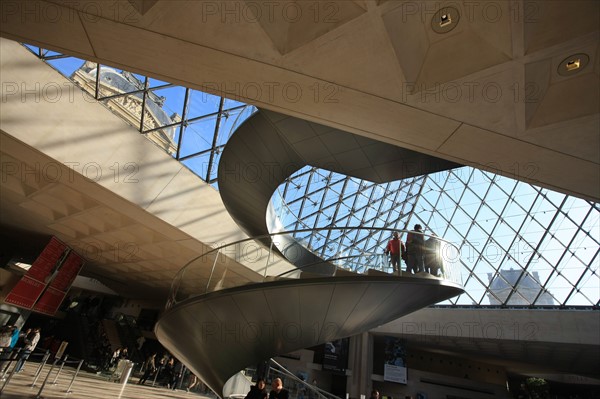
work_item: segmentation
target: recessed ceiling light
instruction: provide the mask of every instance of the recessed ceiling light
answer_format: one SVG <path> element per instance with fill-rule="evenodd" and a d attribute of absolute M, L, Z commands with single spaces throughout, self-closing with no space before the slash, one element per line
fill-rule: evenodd
<path fill-rule="evenodd" d="M 564 59 L 559 65 L 557 71 L 559 75 L 564 76 L 569 76 L 580 72 L 586 67 L 589 62 L 589 56 L 583 53 L 579 53 L 570 56 Z"/>
<path fill-rule="evenodd" d="M 442 34 L 449 32 L 454 29 L 457 25 L 460 19 L 460 15 L 457 9 L 453 7 L 444 7 L 437 11 L 433 16 L 431 22 L 431 26 L 434 32 Z"/>
<path fill-rule="evenodd" d="M 575 58 L 577 59 L 569 60 L 566 64 L 566 68 L 569 72 L 580 68 L 581 64 L 581 59 L 579 58 Z"/>
<path fill-rule="evenodd" d="M 448 26 L 447 25 L 452 23 L 452 19 L 450 14 L 442 14 L 440 17 L 440 23 L 439 21 L 440 27 Z"/>

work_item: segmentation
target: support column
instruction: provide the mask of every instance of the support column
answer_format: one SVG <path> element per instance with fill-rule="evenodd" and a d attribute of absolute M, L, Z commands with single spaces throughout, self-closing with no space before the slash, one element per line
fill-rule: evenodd
<path fill-rule="evenodd" d="M 350 342 L 349 361 L 349 365 L 352 371 L 352 377 L 348 379 L 347 386 L 347 391 L 352 399 L 360 399 L 360 395 L 364 395 L 368 399 L 372 386 L 371 378 L 373 367 L 373 337 L 368 333 L 364 333 L 359 335 L 351 337 Z"/>

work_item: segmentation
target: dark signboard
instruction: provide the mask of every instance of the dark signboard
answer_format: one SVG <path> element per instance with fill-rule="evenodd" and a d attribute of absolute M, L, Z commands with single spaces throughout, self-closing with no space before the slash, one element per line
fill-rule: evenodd
<path fill-rule="evenodd" d="M 323 369 L 340 372 L 346 372 L 348 361 L 349 338 L 344 338 L 334 341 L 328 342 L 324 344 L 323 359 Z"/>

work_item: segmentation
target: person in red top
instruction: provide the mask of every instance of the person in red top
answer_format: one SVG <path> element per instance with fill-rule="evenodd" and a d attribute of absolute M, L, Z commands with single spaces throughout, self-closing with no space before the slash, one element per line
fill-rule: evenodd
<path fill-rule="evenodd" d="M 401 270 L 400 263 L 400 258 L 406 251 L 405 245 L 399 238 L 398 232 L 394 232 L 392 239 L 388 243 L 386 249 L 384 250 L 385 254 L 390 255 L 390 261 L 393 267 L 394 273 L 400 274 L 399 271 Z"/>

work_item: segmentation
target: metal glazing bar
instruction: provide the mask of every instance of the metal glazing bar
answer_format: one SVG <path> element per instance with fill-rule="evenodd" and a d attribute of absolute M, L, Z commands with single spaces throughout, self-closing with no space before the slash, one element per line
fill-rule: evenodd
<path fill-rule="evenodd" d="M 73 58 L 73 57 L 69 55 L 59 54 L 58 55 L 48 56 L 43 56 L 40 58 L 44 61 L 49 61 L 59 59 L 69 58 Z"/>
<path fill-rule="evenodd" d="M 96 71 L 95 90 L 95 95 L 94 97 L 97 101 L 99 97 L 100 78 L 101 66 L 101 64 L 100 63 L 97 63 Z"/>
<path fill-rule="evenodd" d="M 469 275 L 467 278 L 467 282 L 472 277 L 479 281 L 483 287 L 486 287 L 486 291 L 495 297 L 499 302 L 503 302 L 496 295 L 496 294 L 489 289 L 488 284 L 483 282 L 474 272 L 475 266 L 473 270 L 469 270 Z M 498 213 L 494 210 L 492 210 L 498 217 L 494 225 L 490 230 L 490 234 L 496 229 L 509 202 L 507 200 L 504 205 L 502 210 Z M 472 218 L 472 222 L 467 232 L 464 236 L 465 242 L 474 223 L 482 230 L 487 232 L 487 229 L 486 229 L 473 219 Z M 484 197 L 485 198 L 490 191 L 492 184 L 497 186 L 495 182 L 496 176 L 493 176 L 492 180 Z M 517 185 L 514 185 L 510 194 L 502 190 L 506 194 L 509 199 L 512 197 L 516 189 Z M 491 235 L 488 235 L 487 239 L 481 249 L 485 248 L 491 239 Z M 500 276 L 497 269 L 491 267 L 495 270 L 495 275 Z M 457 208 L 459 205 L 451 198 Z M 477 215 L 483 205 L 482 201 L 480 208 L 477 212 Z M 479 303 L 477 304 L 481 304 L 481 297 Z M 481 252 L 477 253 L 481 256 Z M 447 220 L 449 225 L 451 223 Z M 476 261 L 479 262 L 480 260 Z"/>
<path fill-rule="evenodd" d="M 156 88 L 146 89 L 142 89 L 115 94 L 98 98 L 99 101 L 109 100 L 121 97 L 125 97 L 131 95 L 142 93 L 149 91 L 157 90 L 165 88 L 173 87 L 175 85 L 171 84 L 165 84 L 165 85 L 154 87 Z M 146 76 L 146 80 L 148 79 Z"/>
<path fill-rule="evenodd" d="M 182 119 L 181 126 L 178 139 L 176 154 L 176 159 L 180 161 L 181 161 L 180 155 L 181 153 L 181 149 L 182 141 L 186 124 L 187 111 L 188 107 L 189 97 L 189 93 L 190 89 L 186 88 L 182 113 Z"/>
<path fill-rule="evenodd" d="M 188 159 L 192 158 L 208 153 L 212 151 L 212 149 L 208 149 L 195 153 L 187 155 L 178 159 L 181 163 L 182 162 Z"/>
<path fill-rule="evenodd" d="M 147 94 L 148 84 L 148 78 L 149 77 L 145 76 L 144 84 L 144 88 L 143 92 L 142 101 L 141 113 L 139 129 L 140 132 L 143 132 L 144 128 L 145 117 L 146 101 L 148 93 Z"/>
<path fill-rule="evenodd" d="M 571 239 L 563 252 L 560 257 L 556 262 L 556 265 L 560 265 L 566 255 L 570 251 L 569 249 L 573 243 L 579 232 L 583 230 L 579 224 L 577 231 L 572 235 Z M 547 284 L 549 283 L 550 279 L 554 274 L 550 272 L 546 280 L 541 286 L 542 289 L 539 291 L 533 302 L 535 304 L 541 295 L 546 289 Z M 576 289 L 585 274 L 585 272 L 580 275 L 578 280 L 575 284 L 574 290 Z M 592 208 L 589 208 L 588 212 L 582 221 L 582 225 L 589 216 L 591 214 Z M 566 303 L 573 293 L 573 288 L 564 301 Z M 588 270 L 589 270 L 589 265 L 586 265 Z M 556 271 L 555 267 L 553 271 Z"/>
<path fill-rule="evenodd" d="M 141 134 L 145 135 L 150 133 L 168 128 L 177 126 L 182 125 L 182 122 L 177 122 L 173 123 L 165 125 L 150 129 L 142 131 Z"/>
<path fill-rule="evenodd" d="M 214 131 L 209 160 L 205 181 L 209 181 L 210 179 L 214 157 L 215 153 L 214 152 L 218 138 L 221 120 L 222 116 L 224 101 L 225 101 L 224 97 L 221 97 L 220 100 L 218 113 Z"/>
<path fill-rule="evenodd" d="M 556 211 L 550 223 L 546 228 L 542 236 L 539 240 L 537 244 L 535 250 L 534 248 L 535 253 L 539 253 L 539 250 L 544 240 L 549 233 L 550 229 L 558 217 L 568 197 L 565 196 L 559 207 Z M 530 257 L 514 285 L 506 299 L 505 303 L 508 303 L 512 296 L 517 290 L 516 289 L 530 266 L 532 261 L 532 257 Z M 538 199 L 540 195 L 540 190 L 538 190 Z"/>

